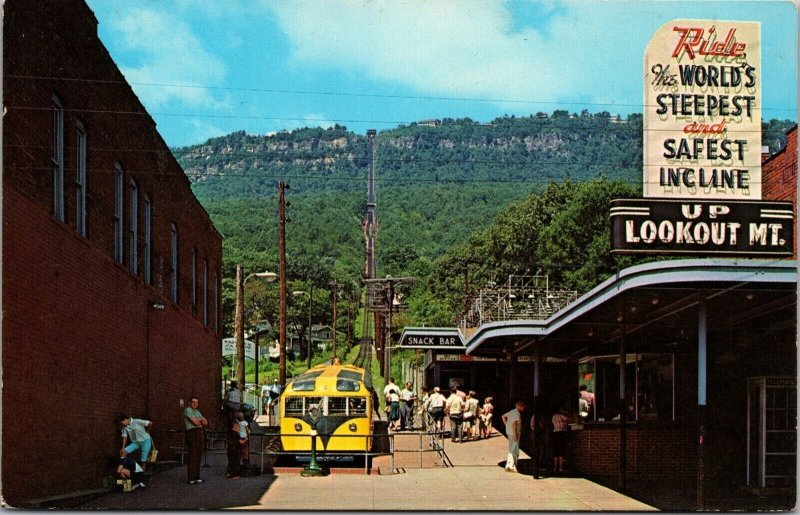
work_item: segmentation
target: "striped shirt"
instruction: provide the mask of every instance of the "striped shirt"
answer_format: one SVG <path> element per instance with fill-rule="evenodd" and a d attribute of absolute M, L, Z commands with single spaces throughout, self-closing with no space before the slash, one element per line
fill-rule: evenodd
<path fill-rule="evenodd" d="M 552 423 L 554 428 L 553 430 L 554 432 L 567 431 L 569 424 L 569 418 L 565 415 L 561 413 L 555 413 L 552 418 Z"/>

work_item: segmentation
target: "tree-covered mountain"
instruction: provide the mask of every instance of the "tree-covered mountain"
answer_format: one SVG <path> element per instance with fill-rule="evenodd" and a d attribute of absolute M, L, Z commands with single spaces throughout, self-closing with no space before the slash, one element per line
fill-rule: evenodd
<path fill-rule="evenodd" d="M 547 186 L 570 181 L 570 200 L 578 184 L 603 179 L 614 185 L 601 191 L 624 190 L 637 194 L 640 190 L 642 154 L 642 115 L 634 114 L 624 119 L 605 113 L 555 111 L 552 115 L 540 113 L 526 117 L 505 116 L 484 124 L 468 119 L 445 119 L 432 124 L 420 122 L 377 133 L 375 159 L 378 222 L 377 257 L 379 275 L 412 275 L 422 278 L 442 271 L 454 253 L 465 253 L 469 249 L 488 252 L 480 243 L 505 231 L 504 242 L 522 248 L 532 242 L 516 235 L 514 226 L 525 232 L 526 214 L 507 207 L 517 203 L 535 210 L 542 208 L 528 197 L 539 192 L 550 198 L 558 193 Z M 196 145 L 172 150 L 192 183 L 194 191 L 224 236 L 224 276 L 233 277 L 235 264 L 243 264 L 249 269 L 277 269 L 277 182 L 288 182 L 287 260 L 290 278 L 315 281 L 322 289 L 321 276 L 352 284 L 360 279 L 364 263 L 364 241 L 362 223 L 366 209 L 366 183 L 370 156 L 366 138 L 338 125 L 328 129 L 301 129 L 266 135 L 249 135 L 241 131 Z M 784 131 L 795 123 L 788 120 L 772 120 L 763 124 L 763 142 L 775 151 L 785 142 Z M 597 276 L 585 270 L 563 280 L 582 286 Z M 566 245 L 565 232 L 542 226 L 539 231 Z M 541 254 L 565 260 L 568 246 Z M 546 242 L 535 241 L 542 253 Z"/>
<path fill-rule="evenodd" d="M 580 181 L 601 176 L 635 182 L 641 173 L 641 115 L 633 115 L 623 120 L 605 113 L 570 115 L 565 111 L 556 111 L 551 117 L 541 113 L 524 118 L 503 116 L 485 125 L 468 119 L 445 119 L 437 126 L 414 124 L 379 132 L 375 142 L 378 186 L 422 187 L 432 184 L 526 183 L 542 186 L 553 180 L 571 179 Z M 338 125 L 328 129 L 303 129 L 264 136 L 249 135 L 240 132 L 209 140 L 205 144 L 175 149 L 176 156 L 195 186 L 195 192 L 201 200 L 219 200 L 230 198 L 272 196 L 278 180 L 283 180 L 302 188 L 302 193 L 338 191 L 364 191 L 368 161 L 366 138 L 352 133 Z"/>

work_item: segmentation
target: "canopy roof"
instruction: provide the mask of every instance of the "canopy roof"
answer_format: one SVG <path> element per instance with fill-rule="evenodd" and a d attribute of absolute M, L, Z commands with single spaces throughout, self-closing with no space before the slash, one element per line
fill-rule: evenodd
<path fill-rule="evenodd" d="M 699 259 L 653 262 L 624 269 L 546 320 L 519 320 L 489 323 L 477 328 L 466 341 L 466 353 L 486 356 L 531 353 L 534 341 L 541 341 L 544 355 L 566 357 L 582 352 L 601 352 L 603 345 L 617 340 L 624 322 L 626 333 L 636 340 L 641 348 L 661 348 L 693 333 L 697 322 L 696 307 L 702 295 L 708 300 L 709 330 L 730 328 L 758 322 L 763 326 L 762 331 L 796 329 L 797 261 L 779 260 Z"/>

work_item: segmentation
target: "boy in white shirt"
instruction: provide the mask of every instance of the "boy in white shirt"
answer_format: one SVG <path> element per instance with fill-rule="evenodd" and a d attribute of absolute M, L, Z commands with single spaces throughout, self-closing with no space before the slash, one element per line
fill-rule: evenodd
<path fill-rule="evenodd" d="M 502 419 L 505 425 L 508 439 L 508 454 L 505 467 L 505 470 L 509 472 L 517 472 L 517 465 L 519 454 L 519 449 L 521 434 L 521 414 L 525 408 L 525 404 L 521 401 L 517 401 L 514 409 L 502 415 Z"/>

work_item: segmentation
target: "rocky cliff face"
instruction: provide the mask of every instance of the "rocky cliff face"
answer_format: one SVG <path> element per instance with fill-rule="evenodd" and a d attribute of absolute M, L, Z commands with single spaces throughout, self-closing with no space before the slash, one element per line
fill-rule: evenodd
<path fill-rule="evenodd" d="M 642 148 L 642 115 L 631 115 L 625 120 L 604 113 L 573 115 L 559 113 L 549 117 L 543 113 L 524 118 L 502 117 L 488 124 L 481 124 L 468 119 L 444 119 L 438 126 L 411 125 L 380 132 L 376 139 L 379 176 L 389 185 L 396 179 L 436 182 L 505 180 L 542 183 L 567 179 L 582 181 L 602 176 L 635 184 L 641 182 Z M 366 137 L 349 131 L 344 127 L 336 126 L 328 129 L 299 129 L 291 132 L 283 131 L 266 135 L 251 135 L 240 131 L 193 146 L 174 149 L 174 153 L 192 183 L 203 186 L 212 196 L 224 191 L 224 196 L 235 196 L 237 191 L 259 191 L 281 178 L 304 183 L 311 190 L 357 190 L 363 187 L 356 179 L 365 177 L 369 161 Z M 774 136 L 794 122 L 773 120 L 764 124 L 765 142 L 778 141 Z M 216 177 L 235 176 L 241 180 L 228 182 L 248 183 L 240 187 L 211 180 Z"/>

